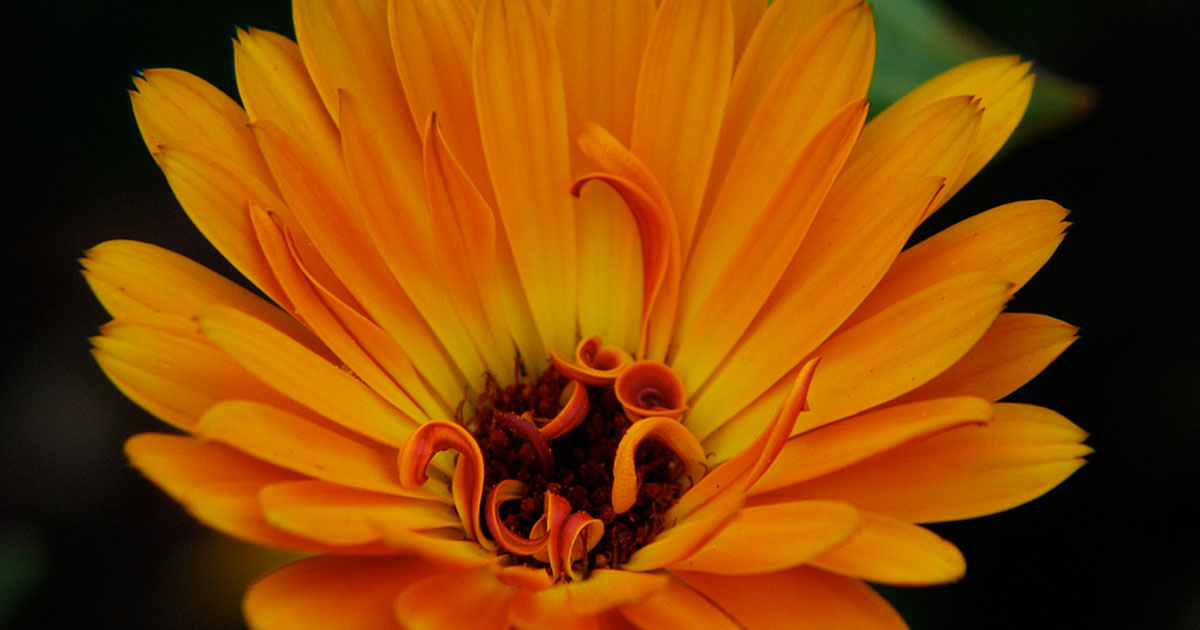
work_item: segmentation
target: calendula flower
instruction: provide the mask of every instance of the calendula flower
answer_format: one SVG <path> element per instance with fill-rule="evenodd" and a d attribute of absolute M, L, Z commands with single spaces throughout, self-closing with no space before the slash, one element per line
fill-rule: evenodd
<path fill-rule="evenodd" d="M 254 30 L 239 32 L 234 49 L 240 106 L 212 86 L 179 70 L 149 70 L 137 78 L 132 104 L 144 138 L 184 209 L 206 236 L 268 299 L 154 245 L 106 242 L 87 252 L 85 276 L 113 319 L 94 340 L 98 364 L 128 397 L 184 433 L 135 435 L 125 447 L 132 464 L 207 525 L 248 542 L 314 554 L 261 578 L 245 597 L 245 614 L 253 628 L 900 628 L 904 622 L 866 583 L 921 585 L 956 581 L 966 566 L 956 547 L 918 524 L 971 518 L 1011 508 L 1047 492 L 1082 465 L 1084 432 L 1051 409 L 998 401 L 1037 374 L 1073 341 L 1075 328 L 1047 316 L 1001 312 L 1063 239 L 1065 210 L 1050 201 L 1028 201 L 993 208 L 904 250 L 914 230 L 995 155 L 1021 117 L 1033 86 L 1028 64 L 1006 57 L 980 60 L 941 74 L 868 122 L 866 96 L 875 51 L 871 12 L 864 2 L 841 0 L 468 0 L 295 0 L 296 40 Z"/>

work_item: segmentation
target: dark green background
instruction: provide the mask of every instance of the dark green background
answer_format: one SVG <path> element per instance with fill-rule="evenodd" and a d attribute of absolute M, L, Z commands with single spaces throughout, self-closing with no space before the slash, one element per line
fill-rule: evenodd
<path fill-rule="evenodd" d="M 1196 253 L 1197 114 L 1192 89 L 1200 73 L 1196 50 L 1200 12 L 1193 1 L 1060 0 L 993 2 L 949 1 L 968 23 L 1044 68 L 1093 87 L 1098 98 L 1088 118 L 1013 149 L 986 169 L 934 219 L 941 225 L 1010 200 L 1050 197 L 1072 210 L 1070 235 L 1056 256 L 1009 308 L 1053 314 L 1082 327 L 1082 339 L 1044 374 L 1012 398 L 1055 407 L 1092 433 L 1092 462 L 1048 497 L 1001 515 L 935 528 L 963 549 L 971 566 L 963 582 L 939 588 L 886 590 L 914 628 L 1163 628 L 1190 630 L 1200 627 L 1200 547 L 1196 534 L 1200 432 L 1200 336 L 1194 303 L 1200 283 Z M 288 2 L 76 0 L 28 6 L 10 20 L 8 102 L 5 214 L 9 221 L 0 266 L 11 319 L 6 331 L 0 445 L 0 628 L 72 627 L 154 629 L 240 627 L 238 596 L 257 571 L 280 559 L 211 535 L 125 464 L 120 445 L 131 434 L 161 426 L 120 396 L 91 361 L 86 340 L 106 318 L 77 273 L 76 259 L 86 248 L 109 238 L 133 238 L 163 245 L 234 276 L 186 220 L 140 141 L 124 92 L 138 67 L 183 67 L 232 92 L 231 35 L 236 24 L 290 33 Z"/>

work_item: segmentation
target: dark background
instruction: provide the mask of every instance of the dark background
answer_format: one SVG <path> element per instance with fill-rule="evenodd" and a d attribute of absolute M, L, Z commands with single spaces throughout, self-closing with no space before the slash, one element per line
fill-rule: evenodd
<path fill-rule="evenodd" d="M 885 590 L 914 628 L 1200 628 L 1200 547 L 1196 517 L 1200 485 L 1196 465 L 1200 436 L 1200 336 L 1194 303 L 1200 288 L 1196 250 L 1197 115 L 1192 89 L 1200 75 L 1196 46 L 1200 16 L 1196 3 L 1183 1 L 1059 0 L 991 3 L 948 1 L 968 23 L 1045 69 L 1092 87 L 1098 98 L 1088 118 L 1012 149 L 982 172 L 936 219 L 946 223 L 1007 201 L 1049 197 L 1072 209 L 1070 235 L 1051 263 L 1017 297 L 1010 310 L 1045 312 L 1080 326 L 1082 338 L 1041 377 L 1011 398 L 1056 408 L 1092 433 L 1090 464 L 1047 497 L 1006 513 L 935 528 L 963 549 L 971 569 L 959 584 L 931 588 Z M 230 541 L 205 530 L 125 463 L 120 447 L 127 436 L 163 426 L 119 395 L 90 360 L 87 339 L 107 318 L 85 287 L 75 261 L 87 247 L 111 238 L 129 238 L 158 243 L 236 278 L 185 218 L 140 141 L 125 92 L 136 69 L 174 65 L 234 91 L 230 40 L 235 24 L 291 33 L 288 1 L 61 0 L 23 8 L 9 24 L 22 35 L 9 55 L 10 79 L 5 207 L 8 220 L 0 270 L 9 299 L 0 424 L 0 628 L 39 628 L 81 624 L 102 628 L 239 628 L 239 595 L 254 575 L 285 558 Z"/>

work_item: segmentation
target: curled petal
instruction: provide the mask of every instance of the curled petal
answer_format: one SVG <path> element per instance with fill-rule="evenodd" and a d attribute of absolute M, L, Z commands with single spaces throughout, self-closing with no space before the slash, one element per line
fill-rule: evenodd
<path fill-rule="evenodd" d="M 571 380 L 587 385 L 598 386 L 606 386 L 612 383 L 620 372 L 632 359 L 626 351 L 618 347 L 607 347 L 603 346 L 600 336 L 596 335 L 583 340 L 577 345 L 574 364 L 568 362 L 556 350 L 552 350 L 552 360 L 558 371 Z"/>
<path fill-rule="evenodd" d="M 527 486 L 522 482 L 511 479 L 506 479 L 497 484 L 488 495 L 485 510 L 485 515 L 487 526 L 497 544 L 508 551 L 518 555 L 532 555 L 545 548 L 550 537 L 548 532 L 536 538 L 525 538 L 513 533 L 504 525 L 499 516 L 499 506 L 505 502 L 523 498 Z"/>
<path fill-rule="evenodd" d="M 540 428 L 540 435 L 545 440 L 552 440 L 573 430 L 587 417 L 590 407 L 586 388 L 579 381 L 573 381 L 569 386 L 570 392 L 568 401 L 556 416 Z"/>
<path fill-rule="evenodd" d="M 616 395 L 630 420 L 636 423 L 640 419 L 650 417 L 667 417 L 679 419 L 687 410 L 684 387 L 678 376 L 666 365 L 656 361 L 645 360 L 632 363 L 620 373 L 616 381 L 614 389 Z"/>
<path fill-rule="evenodd" d="M 570 515 L 564 524 L 560 537 L 563 544 L 561 550 L 564 555 L 562 561 L 570 578 L 574 580 L 579 578 L 574 569 L 573 562 L 585 557 L 587 553 L 597 545 L 604 534 L 605 527 L 601 520 L 593 517 L 585 511 L 577 511 Z"/>
<path fill-rule="evenodd" d="M 623 436 L 617 448 L 613 469 L 612 505 L 616 513 L 620 514 L 629 510 L 636 502 L 640 484 L 637 475 L 635 457 L 639 446 L 646 439 L 655 439 L 670 448 L 683 462 L 683 476 L 694 483 L 702 478 L 707 470 L 705 454 L 700 444 L 684 426 L 670 418 L 657 417 L 635 422 Z"/>
<path fill-rule="evenodd" d="M 478 526 L 483 490 L 485 468 L 482 452 L 471 434 L 462 426 L 451 422 L 438 420 L 424 424 L 411 434 L 399 451 L 398 464 L 400 482 L 403 487 L 413 489 L 420 487 L 428 480 L 427 467 L 437 453 L 446 450 L 453 450 L 460 453 L 453 478 L 452 489 L 456 509 L 463 523 L 464 530 L 468 537 L 476 537 L 484 547 L 491 547 L 491 541 L 486 538 Z"/>
<path fill-rule="evenodd" d="M 571 548 L 565 545 L 561 534 L 571 513 L 571 507 L 568 500 L 550 492 L 545 492 L 545 520 L 548 539 L 547 552 L 552 576 L 557 580 L 562 577 L 565 569 L 569 568 L 569 559 L 564 562 L 564 558 Z M 564 547 L 568 550 L 564 554 Z"/>
<path fill-rule="evenodd" d="M 517 433 L 532 446 L 536 454 L 543 473 L 549 476 L 555 471 L 555 461 L 543 433 L 528 419 L 513 413 L 500 411 L 495 414 L 494 418 L 498 426 L 512 430 Z"/>

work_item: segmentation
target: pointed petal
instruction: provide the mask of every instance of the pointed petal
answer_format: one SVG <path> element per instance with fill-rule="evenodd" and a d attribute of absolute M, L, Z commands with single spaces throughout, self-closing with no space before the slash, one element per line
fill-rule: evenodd
<path fill-rule="evenodd" d="M 418 558 L 354 558 L 342 556 L 318 556 L 290 564 L 259 579 L 246 593 L 243 608 L 248 624 L 256 630 L 313 630 L 335 628 L 350 630 L 402 630 L 394 609 L 394 600 L 403 589 L 439 568 Z"/>
<path fill-rule="evenodd" d="M 405 588 L 395 602 L 396 615 L 408 630 L 440 630 L 450 628 L 469 628 L 483 630 L 505 630 L 509 628 L 508 611 L 516 589 L 498 581 L 488 569 L 471 571 L 444 573 L 422 579 Z"/>
<path fill-rule="evenodd" d="M 928 400 L 872 410 L 791 438 L 783 448 L 776 462 L 751 489 L 751 494 L 759 494 L 833 472 L 914 441 L 961 425 L 987 422 L 993 417 L 992 405 L 982 398 L 964 397 Z"/>
<path fill-rule="evenodd" d="M 773 628 L 835 628 L 839 630 L 907 630 L 907 626 L 898 614 L 883 598 L 862 582 L 808 567 L 800 567 L 777 573 L 747 576 L 732 576 L 704 573 L 678 572 L 677 577 L 737 620 L 740 628 L 764 629 Z"/>
<path fill-rule="evenodd" d="M 682 259 L 686 260 L 696 227 L 711 165 L 721 127 L 732 70 L 735 25 L 728 0 L 665 0 L 660 7 L 647 46 L 638 82 L 630 148 L 660 181 L 674 210 L 679 228 Z"/>
<path fill-rule="evenodd" d="M 473 74 L 482 143 L 498 206 L 529 305 L 546 348 L 568 353 L 576 342 L 576 240 L 573 209 L 568 195 L 570 178 L 565 106 L 560 64 L 549 18 L 542 3 L 534 0 L 496 0 L 483 4 L 476 29 L 473 56 Z"/>
<path fill-rule="evenodd" d="M 307 480 L 272 484 L 262 489 L 258 496 L 266 522 L 280 529 L 302 537 L 333 546 L 361 545 L 382 540 L 382 534 L 375 524 L 380 521 L 388 521 L 415 530 L 459 526 L 459 520 L 453 508 L 445 503 L 366 491 L 317 480 Z"/>
<path fill-rule="evenodd" d="M 827 498 L 848 501 L 863 509 L 878 512 L 910 522 L 937 522 L 973 518 L 1009 509 L 1033 499 L 1055 487 L 1083 465 L 1082 457 L 1092 451 L 1080 442 L 1087 436 L 1067 419 L 1047 408 L 998 402 L 993 422 L 980 426 L 967 426 L 953 429 L 840 471 L 775 492 L 798 498 Z"/>
<path fill-rule="evenodd" d="M 850 539 L 859 525 L 858 513 L 852 505 L 831 501 L 808 501 L 744 507 L 696 552 L 687 558 L 668 567 L 672 571 L 702 571 L 712 573 L 747 575 L 771 572 L 800 565 Z"/>
<path fill-rule="evenodd" d="M 962 578 L 966 570 L 966 563 L 960 551 L 952 544 L 925 528 L 879 514 L 863 511 L 861 526 L 848 542 L 826 552 L 811 562 L 814 567 L 873 582 L 901 586 L 920 586 L 952 582 Z"/>
<path fill-rule="evenodd" d="M 993 401 L 1006 397 L 1041 372 L 1076 340 L 1077 328 L 1060 320 L 1039 314 L 1019 313 L 1002 313 L 975 346 L 950 368 L 924 385 L 899 398 L 896 402 L 905 402 L 950 395 L 978 396 Z"/>
<path fill-rule="evenodd" d="M 978 111 L 966 97 L 938 102 L 913 116 L 903 130 L 896 128 L 876 151 L 863 154 L 857 144 L 780 283 L 739 344 L 692 403 L 691 426 L 715 426 L 746 406 L 831 334 L 873 288 L 886 271 L 949 172 L 957 172 L 978 126 Z"/>

